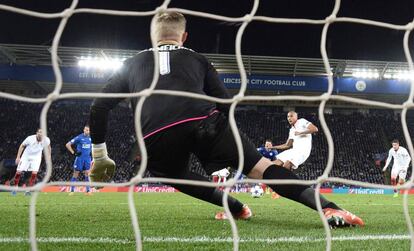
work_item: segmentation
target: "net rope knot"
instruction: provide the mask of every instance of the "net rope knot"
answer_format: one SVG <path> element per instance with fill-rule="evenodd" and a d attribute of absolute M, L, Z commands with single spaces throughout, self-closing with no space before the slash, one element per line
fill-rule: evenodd
<path fill-rule="evenodd" d="M 67 18 L 71 16 L 72 16 L 73 12 L 73 9 L 68 8 L 66 9 L 65 10 L 61 12 L 61 14 L 63 18 Z"/>
<path fill-rule="evenodd" d="M 152 95 L 152 90 L 149 89 L 145 89 L 140 92 L 141 95 L 139 96 L 146 97 L 150 97 L 148 96 Z"/>
<path fill-rule="evenodd" d="M 135 184 L 139 183 L 142 179 L 143 178 L 142 175 L 138 174 L 138 175 L 134 177 L 129 181 L 134 184 Z"/>
<path fill-rule="evenodd" d="M 406 26 L 406 30 L 414 30 L 414 18 L 413 21 L 407 24 Z"/>
<path fill-rule="evenodd" d="M 240 93 L 236 95 L 235 95 L 232 100 L 232 103 L 237 102 L 237 103 L 243 101 L 244 97 L 245 96 L 241 93 Z"/>
<path fill-rule="evenodd" d="M 251 22 L 253 20 L 253 16 L 249 14 L 245 15 L 243 18 L 244 22 Z"/>
<path fill-rule="evenodd" d="M 336 18 L 336 15 L 335 14 L 331 14 L 331 15 L 325 18 L 325 22 L 330 24 L 331 23 L 335 22 Z"/>
<path fill-rule="evenodd" d="M 324 183 L 327 179 L 328 181 L 328 175 L 324 174 L 324 175 L 319 176 L 316 181 L 318 181 L 316 182 L 321 184 Z"/>
<path fill-rule="evenodd" d="M 53 101 L 57 100 L 60 96 L 59 93 L 54 92 L 50 93 L 47 97 L 47 100 L 51 100 Z"/>

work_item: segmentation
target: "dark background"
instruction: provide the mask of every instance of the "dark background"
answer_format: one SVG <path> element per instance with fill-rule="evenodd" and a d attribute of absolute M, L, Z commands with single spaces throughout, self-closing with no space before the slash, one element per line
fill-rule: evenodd
<path fill-rule="evenodd" d="M 61 45 L 65 46 L 140 50 L 150 47 L 149 28 L 151 17 L 130 17 L 84 14 L 76 14 L 70 18 L 61 40 Z M 404 31 L 399 31 L 360 24 L 334 23 L 329 28 L 327 44 L 329 58 L 369 60 L 404 61 L 403 42 Z M 249 24 L 243 36 L 242 53 L 248 55 L 303 57 L 321 58 L 319 44 L 323 25 L 285 24 L 276 24 L 255 21 Z M 0 10 L 0 43 L 50 45 L 59 23 L 60 19 L 42 19 Z M 191 16 L 187 16 L 189 37 L 186 46 L 202 53 L 234 54 L 235 38 L 239 24 L 226 22 Z M 389 1 L 385 0 L 344 0 L 337 16 L 363 18 L 403 25 L 412 21 L 414 17 L 414 1 L 410 0 Z M 323 19 L 331 14 L 334 4 L 334 0 L 287 0 L 283 1 L 261 0 L 257 14 L 272 17 Z M 252 0 L 172 0 L 169 7 L 177 7 L 235 17 L 240 17 L 249 13 L 253 5 Z M 153 10 L 163 2 L 158 0 L 101 0 L 97 1 L 80 0 L 77 8 L 93 8 L 142 11 Z M 31 10 L 52 13 L 61 11 L 70 6 L 71 1 L 63 0 L 7 0 L 0 3 Z M 414 49 L 413 35 L 410 35 L 410 49 Z"/>

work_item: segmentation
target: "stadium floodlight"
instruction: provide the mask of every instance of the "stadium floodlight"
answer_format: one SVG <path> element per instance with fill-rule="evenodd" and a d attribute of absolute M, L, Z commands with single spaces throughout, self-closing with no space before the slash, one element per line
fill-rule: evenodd
<path fill-rule="evenodd" d="M 356 78 L 369 79 L 379 79 L 380 75 L 377 69 L 357 69 L 352 72 L 352 76 Z"/>
<path fill-rule="evenodd" d="M 84 68 L 94 69 L 103 70 L 110 70 L 114 71 L 117 70 L 122 67 L 123 63 L 123 59 L 119 58 L 109 59 L 94 57 L 95 58 L 89 57 L 81 57 L 78 62 L 78 66 Z"/>
<path fill-rule="evenodd" d="M 405 80 L 409 80 L 414 79 L 414 73 L 413 71 L 405 70 L 392 70 L 394 71 L 390 71 L 384 74 L 384 79 L 388 79 Z"/>

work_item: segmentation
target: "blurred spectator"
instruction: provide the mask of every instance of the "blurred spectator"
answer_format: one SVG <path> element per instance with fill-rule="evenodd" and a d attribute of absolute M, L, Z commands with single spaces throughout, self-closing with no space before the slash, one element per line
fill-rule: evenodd
<path fill-rule="evenodd" d="M 402 145 L 406 145 L 402 130 L 400 118 L 391 110 L 372 110 L 367 114 L 338 109 L 331 114 L 325 114 L 325 118 L 328 125 L 334 141 L 334 164 L 329 176 L 380 184 L 385 183 L 380 167 L 385 158 L 389 143 L 394 138 L 399 138 Z M 55 101 L 47 113 L 48 129 L 48 136 L 51 140 L 53 167 L 51 181 L 68 181 L 72 173 L 72 158 L 65 149 L 65 143 L 80 131 L 87 122 L 89 111 L 90 101 L 80 100 Z M 27 134 L 35 131 L 38 126 L 42 104 L 27 103 L 4 99 L 0 99 L 0 128 L 2 132 L 0 136 L 0 159 L 15 159 L 17 147 Z M 111 112 L 106 143 L 110 152 L 118 167 L 114 178 L 114 182 L 126 182 L 132 177 L 139 160 L 131 158 L 131 150 L 135 140 L 133 116 L 131 109 L 126 104 L 121 104 Z M 284 143 L 289 130 L 289 126 L 286 120 L 286 114 L 281 107 L 263 106 L 241 106 L 236 112 L 235 116 L 238 127 L 258 146 L 267 138 L 272 139 L 275 144 Z M 320 128 L 319 132 L 313 138 L 313 145 L 310 157 L 296 172 L 302 179 L 307 180 L 315 179 L 323 173 L 327 163 L 328 153 L 328 147 L 324 133 L 318 119 L 317 108 L 298 108 L 299 115 L 307 119 Z M 202 168 L 197 159 L 193 156 L 190 161 L 192 171 L 208 176 Z M 411 111 L 407 116 L 407 121 L 410 134 L 414 136 L 414 115 Z M 43 162 L 39 175 L 41 179 L 44 175 L 45 169 Z M 342 184 L 329 183 L 324 186 L 342 186 Z"/>

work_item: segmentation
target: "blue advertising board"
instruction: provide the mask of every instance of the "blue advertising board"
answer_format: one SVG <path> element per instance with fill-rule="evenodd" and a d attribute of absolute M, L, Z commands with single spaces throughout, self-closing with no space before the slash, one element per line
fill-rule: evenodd
<path fill-rule="evenodd" d="M 266 75 L 253 74 L 248 76 L 247 85 L 247 90 L 288 91 L 315 92 L 326 92 L 328 88 L 328 81 L 326 77 L 302 77 Z M 409 93 L 411 82 L 407 81 L 365 79 L 365 80 L 348 77 L 346 78 L 334 78 L 334 93 L 338 94 L 343 93 L 389 94 L 396 94 L 405 95 Z M 0 65 L 0 80 L 35 81 L 53 82 L 56 80 L 51 66 L 10 65 L 3 65 Z M 77 67 L 60 67 L 64 83 L 105 83 L 108 78 L 113 74 L 109 71 L 101 71 Z M 219 77 L 228 89 L 239 89 L 241 84 L 240 74 L 219 73 Z"/>
<path fill-rule="evenodd" d="M 322 92 L 326 92 L 328 89 L 328 79 L 325 77 L 291 77 L 268 75 L 248 75 L 247 84 L 247 89 L 255 90 L 284 91 Z M 407 81 L 388 80 L 359 79 L 348 77 L 346 78 L 334 78 L 334 93 L 360 93 L 383 94 L 409 94 L 411 82 Z M 240 88 L 241 80 L 239 74 L 219 74 L 220 79 L 223 81 L 227 88 Z"/>

